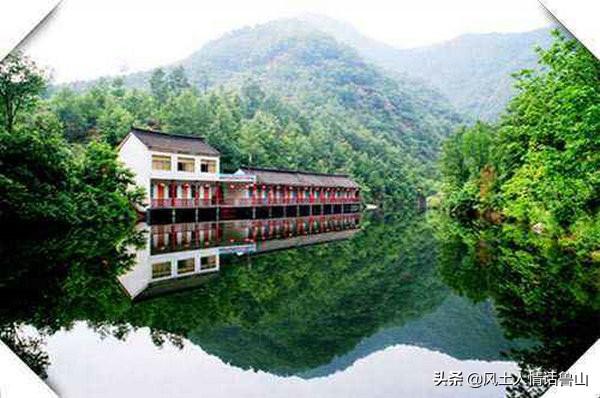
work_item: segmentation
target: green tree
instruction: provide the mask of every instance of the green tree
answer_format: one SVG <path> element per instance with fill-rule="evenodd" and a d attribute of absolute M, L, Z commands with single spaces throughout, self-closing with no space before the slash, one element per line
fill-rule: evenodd
<path fill-rule="evenodd" d="M 1 111 L 0 115 L 2 119 L 4 127 L 9 133 L 13 132 L 15 121 L 19 113 L 28 111 L 35 104 L 46 85 L 43 74 L 31 60 L 17 52 L 13 52 L 6 57 L 0 64 L 0 93 Z"/>
<path fill-rule="evenodd" d="M 282 154 L 279 152 L 270 152 L 269 147 L 276 143 L 278 128 L 279 130 L 278 122 L 272 115 L 262 112 L 257 112 L 251 120 L 243 124 L 240 133 L 240 137 L 239 141 L 240 149 L 247 157 L 243 160 L 249 165 L 273 166 L 271 158 Z"/>
<path fill-rule="evenodd" d="M 182 66 L 178 66 L 171 71 L 166 77 L 166 85 L 169 95 L 177 95 L 183 91 L 191 87 L 186 74 L 185 70 Z"/>
<path fill-rule="evenodd" d="M 479 124 L 469 129 L 460 131 L 446 143 L 441 163 L 446 216 L 440 230 L 441 241 L 450 243 L 449 249 L 441 252 L 449 254 L 450 261 L 443 261 L 442 272 L 449 284 L 472 297 L 492 297 L 510 336 L 527 338 L 540 342 L 538 347 L 513 353 L 524 373 L 536 368 L 564 372 L 598 337 L 597 328 L 600 303 L 600 201 L 600 138 L 600 62 L 578 42 L 555 32 L 555 43 L 547 50 L 538 50 L 540 69 L 526 70 L 516 75 L 518 94 L 509 104 L 506 112 L 497 124 L 490 128 Z M 524 385 L 510 392 L 511 396 L 535 396 L 542 392 Z"/>
<path fill-rule="evenodd" d="M 111 104 L 103 109 L 99 114 L 97 120 L 97 127 L 104 140 L 109 144 L 114 147 L 126 136 L 134 122 L 134 116 L 131 114 L 119 104 Z"/>
<path fill-rule="evenodd" d="M 158 68 L 153 71 L 151 76 L 149 80 L 150 89 L 151 93 L 156 100 L 162 105 L 167 99 L 169 87 L 166 78 L 166 74 L 162 68 Z"/>

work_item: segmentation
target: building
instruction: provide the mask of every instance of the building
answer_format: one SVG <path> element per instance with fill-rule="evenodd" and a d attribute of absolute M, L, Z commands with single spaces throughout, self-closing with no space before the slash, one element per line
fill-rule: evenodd
<path fill-rule="evenodd" d="M 218 219 L 219 209 L 229 209 L 225 214 L 232 214 L 236 217 L 243 213 L 248 217 L 256 218 L 256 212 L 273 207 L 281 208 L 275 216 L 293 216 L 338 213 L 347 210 L 346 205 L 353 205 L 356 209 L 360 200 L 359 186 L 346 175 L 316 173 L 291 170 L 283 170 L 252 167 L 243 167 L 233 174 L 220 173 L 220 153 L 200 137 L 168 134 L 157 131 L 133 128 L 118 146 L 120 160 L 135 174 L 135 182 L 147 192 L 143 211 L 161 210 L 214 209 Z M 272 216 L 270 209 L 265 216 Z"/>
<path fill-rule="evenodd" d="M 252 178 L 255 182 L 236 189 L 236 184 L 225 185 L 224 189 L 228 189 L 223 201 L 224 205 L 236 206 L 253 205 L 263 205 L 278 206 L 285 205 L 338 204 L 355 203 L 359 202 L 359 187 L 348 175 L 336 174 L 329 174 L 310 172 L 252 167 L 242 167 L 234 175 L 240 177 Z"/>

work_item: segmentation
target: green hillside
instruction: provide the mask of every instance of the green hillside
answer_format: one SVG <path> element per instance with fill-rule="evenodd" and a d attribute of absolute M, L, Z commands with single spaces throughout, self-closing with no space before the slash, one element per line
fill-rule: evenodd
<path fill-rule="evenodd" d="M 549 29 L 541 29 L 531 32 L 508 34 L 469 34 L 441 44 L 417 49 L 400 51 L 395 59 L 391 60 L 387 66 L 428 82 L 441 91 L 452 103 L 456 108 L 476 119 L 495 120 L 506 106 L 509 100 L 515 95 L 514 82 L 511 76 L 523 69 L 536 68 L 538 58 L 533 50 L 537 46 L 547 47 L 552 41 Z"/>
<path fill-rule="evenodd" d="M 223 163 L 228 171 L 244 164 L 349 173 L 361 184 L 366 200 L 385 206 L 412 206 L 419 191 L 426 191 L 435 175 L 434 161 L 441 143 L 462 120 L 440 94 L 419 83 L 388 77 L 383 71 L 363 60 L 355 50 L 301 22 L 284 20 L 234 31 L 208 44 L 180 64 L 155 71 L 127 76 L 120 83 L 96 82 L 72 91 L 58 91 L 50 101 L 64 124 L 76 127 L 66 132 L 69 137 L 86 140 L 90 133 L 102 136 L 108 134 L 113 143 L 125 134 L 130 124 L 147 125 L 169 132 L 199 134 L 223 152 Z"/>
<path fill-rule="evenodd" d="M 283 97 L 288 102 L 315 116 L 336 116 L 351 129 L 367 128 L 377 136 L 389 139 L 421 160 L 429 160 L 435 156 L 439 140 L 446 136 L 458 118 L 446 101 L 441 96 L 422 84 L 388 77 L 380 70 L 363 60 L 355 50 L 338 42 L 334 38 L 295 20 L 284 20 L 235 31 L 205 46 L 182 63 L 192 81 L 199 87 L 221 85 L 238 86 L 250 78 L 258 82 L 263 89 Z"/>
<path fill-rule="evenodd" d="M 406 49 L 400 49 L 362 35 L 356 28 L 349 24 L 322 15 L 305 15 L 298 18 L 306 25 L 330 35 L 341 42 L 354 48 L 366 59 L 392 72 L 414 79 L 420 80 L 440 91 L 452 104 L 458 110 L 474 119 L 495 120 L 515 93 L 511 75 L 523 69 L 534 68 L 537 64 L 537 58 L 533 49 L 537 46 L 548 47 L 552 41 L 550 33 L 551 28 L 545 28 L 528 32 L 512 33 L 466 34 L 445 42 L 429 46 Z"/>

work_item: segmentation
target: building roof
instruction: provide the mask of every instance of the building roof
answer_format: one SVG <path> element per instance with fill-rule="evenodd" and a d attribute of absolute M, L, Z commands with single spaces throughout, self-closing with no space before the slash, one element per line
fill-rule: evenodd
<path fill-rule="evenodd" d="M 356 188 L 360 187 L 347 175 L 343 174 L 331 174 L 292 170 L 274 169 L 243 166 L 240 169 L 244 174 L 255 175 L 257 184 L 301 186 L 331 187 L 352 188 Z"/>
<path fill-rule="evenodd" d="M 170 134 L 158 131 L 138 128 L 132 128 L 130 134 L 135 136 L 147 147 L 152 150 L 164 152 L 181 153 L 196 155 L 219 156 L 219 151 L 205 142 L 201 137 L 175 134 Z"/>

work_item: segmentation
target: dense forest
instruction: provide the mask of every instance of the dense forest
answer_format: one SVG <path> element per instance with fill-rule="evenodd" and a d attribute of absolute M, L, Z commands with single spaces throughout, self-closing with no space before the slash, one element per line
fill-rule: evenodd
<path fill-rule="evenodd" d="M 511 75 L 523 69 L 535 68 L 538 59 L 532 49 L 538 46 L 546 49 L 552 42 L 549 27 L 527 32 L 509 33 L 472 33 L 462 35 L 447 41 L 427 46 L 412 48 L 398 48 L 364 35 L 351 24 L 318 14 L 308 14 L 280 22 L 287 24 L 305 25 L 305 29 L 314 29 L 330 35 L 340 42 L 353 47 L 366 60 L 383 68 L 393 75 L 424 82 L 444 95 L 459 113 L 467 119 L 492 121 L 497 119 L 515 93 Z"/>
<path fill-rule="evenodd" d="M 361 184 L 365 199 L 386 207 L 411 207 L 418 192 L 429 192 L 436 174 L 433 163 L 441 143 L 462 120 L 442 96 L 419 83 L 390 77 L 365 61 L 351 48 L 314 29 L 277 22 L 238 30 L 210 43 L 177 67 L 160 68 L 152 72 L 125 76 L 121 79 L 94 82 L 55 90 L 48 104 L 64 125 L 66 138 L 76 142 L 104 136 L 113 144 L 123 137 L 131 124 L 153 127 L 168 132 L 201 135 L 223 153 L 223 165 L 227 172 L 245 164 L 349 173 Z"/>
<path fill-rule="evenodd" d="M 564 371 L 598 338 L 600 319 L 600 143 L 598 136 L 600 124 L 600 62 L 580 44 L 555 32 L 555 43 L 549 49 L 537 51 L 541 68 L 535 71 L 525 70 L 517 76 L 518 95 L 512 100 L 499 122 L 491 125 L 482 123 L 460 130 L 445 142 L 441 160 L 443 183 L 441 197 L 442 215 L 438 222 L 442 257 L 441 272 L 448 284 L 460 292 L 476 300 L 492 298 L 509 335 L 540 341 L 540 348 L 519 353 L 514 357 L 521 361 L 523 372 L 533 369 Z M 530 386 L 514 390 L 515 395 L 524 394 Z M 533 397 L 542 391 L 530 392 Z"/>
<path fill-rule="evenodd" d="M 0 65 L 0 221 L 4 225 L 37 224 L 83 225 L 88 224 L 100 225 L 116 221 L 130 223 L 135 220 L 134 206 L 141 198 L 140 191 L 131 188 L 132 176 L 117 160 L 117 152 L 104 140 L 93 140 L 77 145 L 71 145 L 65 136 L 65 129 L 57 115 L 48 108 L 41 99 L 47 83 L 44 73 L 29 59 L 17 53 L 8 56 Z"/>
<path fill-rule="evenodd" d="M 442 143 L 464 120 L 442 96 L 424 84 L 398 75 L 392 75 L 373 65 L 370 60 L 383 66 L 384 48 L 341 25 L 322 18 L 281 20 L 234 31 L 208 44 L 178 65 L 157 69 L 151 72 L 45 89 L 48 84 L 40 70 L 39 87 L 32 87 L 27 106 L 11 111 L 3 107 L 3 118 L 17 117 L 17 125 L 58 140 L 47 142 L 57 146 L 53 152 L 63 154 L 66 163 L 81 155 L 84 147 L 98 148 L 98 142 L 114 147 L 133 125 L 175 133 L 199 135 L 221 151 L 223 171 L 233 171 L 242 164 L 349 173 L 361 184 L 364 200 L 389 209 L 413 209 L 417 197 L 434 193 L 438 189 L 435 161 Z M 26 214 L 21 207 L 31 199 L 15 197 L 18 190 L 5 188 L 4 214 Z M 59 181 L 61 176 L 40 176 L 35 188 L 56 192 L 51 183 L 44 184 L 44 179 Z M 526 53 L 521 48 L 534 40 L 527 37 L 508 46 L 513 53 Z M 18 144 L 6 141 L 5 145 L 16 151 L 11 155 L 16 163 L 25 155 L 15 148 Z M 63 200 L 56 199 L 51 213 L 70 214 L 58 206 Z M 27 178 L 22 175 L 7 178 L 15 181 Z M 3 78 L 10 80 L 8 67 Z M 67 141 L 63 151 L 56 150 Z M 74 170 L 77 166 L 71 165 L 64 168 Z M 14 134 L 4 139 L 16 139 Z M 54 159 L 53 165 L 62 164 Z"/>

